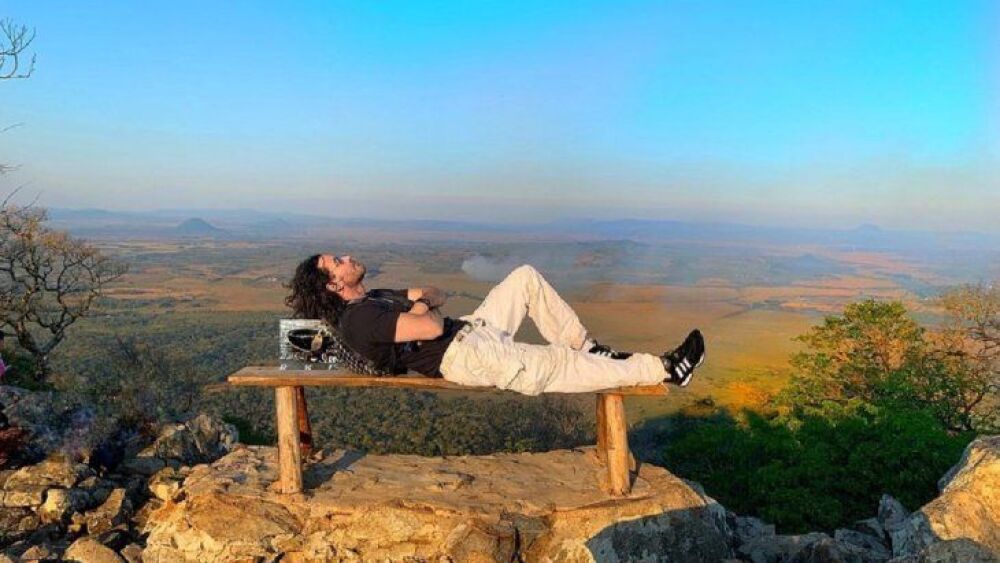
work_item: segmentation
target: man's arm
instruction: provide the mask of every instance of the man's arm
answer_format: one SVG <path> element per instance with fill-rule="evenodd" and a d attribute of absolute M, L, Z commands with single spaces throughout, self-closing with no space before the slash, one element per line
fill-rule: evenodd
<path fill-rule="evenodd" d="M 430 310 L 424 302 L 419 302 L 414 304 L 410 312 L 399 314 L 396 325 L 394 342 L 398 343 L 423 340 L 433 340 L 443 335 L 443 317 L 435 310 Z"/>
<path fill-rule="evenodd" d="M 438 308 L 445 304 L 447 298 L 444 292 L 438 288 L 434 287 L 424 287 L 422 288 L 409 288 L 407 291 L 407 298 L 414 302 L 420 299 L 424 299 L 430 304 L 431 308 Z"/>

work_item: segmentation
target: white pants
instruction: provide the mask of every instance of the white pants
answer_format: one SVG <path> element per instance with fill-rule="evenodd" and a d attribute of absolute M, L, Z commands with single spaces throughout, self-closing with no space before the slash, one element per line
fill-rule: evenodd
<path fill-rule="evenodd" d="M 517 268 L 504 280 L 493 288 L 474 313 L 461 318 L 473 324 L 463 329 L 445 351 L 440 369 L 445 379 L 467 386 L 493 386 L 529 395 L 551 392 L 588 392 L 623 386 L 661 383 L 667 376 L 659 357 L 649 354 L 634 354 L 626 360 L 615 360 L 581 351 L 588 333 L 572 309 L 533 267 L 526 265 Z M 529 316 L 550 345 L 534 345 L 512 341 L 525 316 Z"/>

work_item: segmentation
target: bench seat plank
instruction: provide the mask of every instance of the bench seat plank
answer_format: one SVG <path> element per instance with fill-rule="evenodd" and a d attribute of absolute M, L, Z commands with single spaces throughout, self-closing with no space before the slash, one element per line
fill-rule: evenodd
<path fill-rule="evenodd" d="M 241 386 L 288 387 L 313 386 L 402 388 L 421 389 L 432 391 L 441 390 L 499 392 L 495 387 L 480 387 L 460 385 L 443 379 L 418 376 L 373 377 L 337 370 L 282 370 L 275 366 L 249 366 L 236 372 L 228 377 L 229 384 Z M 612 393 L 624 395 L 665 396 L 668 390 L 662 385 L 624 387 L 595 391 L 591 393 Z"/>

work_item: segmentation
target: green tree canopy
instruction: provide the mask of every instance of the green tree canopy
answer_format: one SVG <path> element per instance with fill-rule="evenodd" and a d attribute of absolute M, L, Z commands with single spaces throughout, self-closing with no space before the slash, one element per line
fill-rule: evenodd
<path fill-rule="evenodd" d="M 825 402 L 844 403 L 854 400 L 876 405 L 892 405 L 898 408 L 927 409 L 949 430 L 970 430 L 976 427 L 977 409 L 988 394 L 990 388 L 968 354 L 950 338 L 932 334 L 910 317 L 905 306 L 899 302 L 883 302 L 870 299 L 848 305 L 842 314 L 829 316 L 798 339 L 806 345 L 806 349 L 792 357 L 793 374 L 787 389 L 777 398 L 781 406 L 807 410 L 819 408 Z"/>

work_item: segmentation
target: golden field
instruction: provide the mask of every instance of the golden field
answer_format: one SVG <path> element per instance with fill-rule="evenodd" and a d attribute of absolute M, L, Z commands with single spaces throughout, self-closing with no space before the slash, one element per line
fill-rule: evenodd
<path fill-rule="evenodd" d="M 673 284 L 592 282 L 559 287 L 595 338 L 621 349 L 659 353 L 676 345 L 695 326 L 707 336 L 708 359 L 689 389 L 674 389 L 666 399 L 633 398 L 629 414 L 634 421 L 698 406 L 716 406 L 734 409 L 757 406 L 781 388 L 788 376 L 788 357 L 798 349 L 794 339 L 822 317 L 861 297 L 903 300 L 916 311 L 931 307 L 884 275 L 912 271 L 913 267 L 892 257 L 870 253 L 840 253 L 837 258 L 855 267 L 855 273 L 796 281 L 782 285 L 736 285 L 723 278 L 706 277 L 691 285 Z M 106 249 L 125 259 L 138 259 L 129 274 L 108 291 L 108 296 L 122 303 L 141 301 L 141 309 L 155 311 L 284 312 L 285 281 L 304 252 L 294 252 L 276 243 L 214 242 L 173 243 L 155 241 L 108 244 Z M 432 285 L 452 294 L 445 313 L 454 317 L 472 312 L 494 283 L 476 280 L 461 271 L 427 272 L 418 259 L 393 251 L 381 260 L 377 272 L 369 281 L 369 287 L 404 287 Z M 543 342 L 528 321 L 518 336 L 528 342 Z M 575 267 L 590 267 L 590 259 L 576 262 Z"/>

